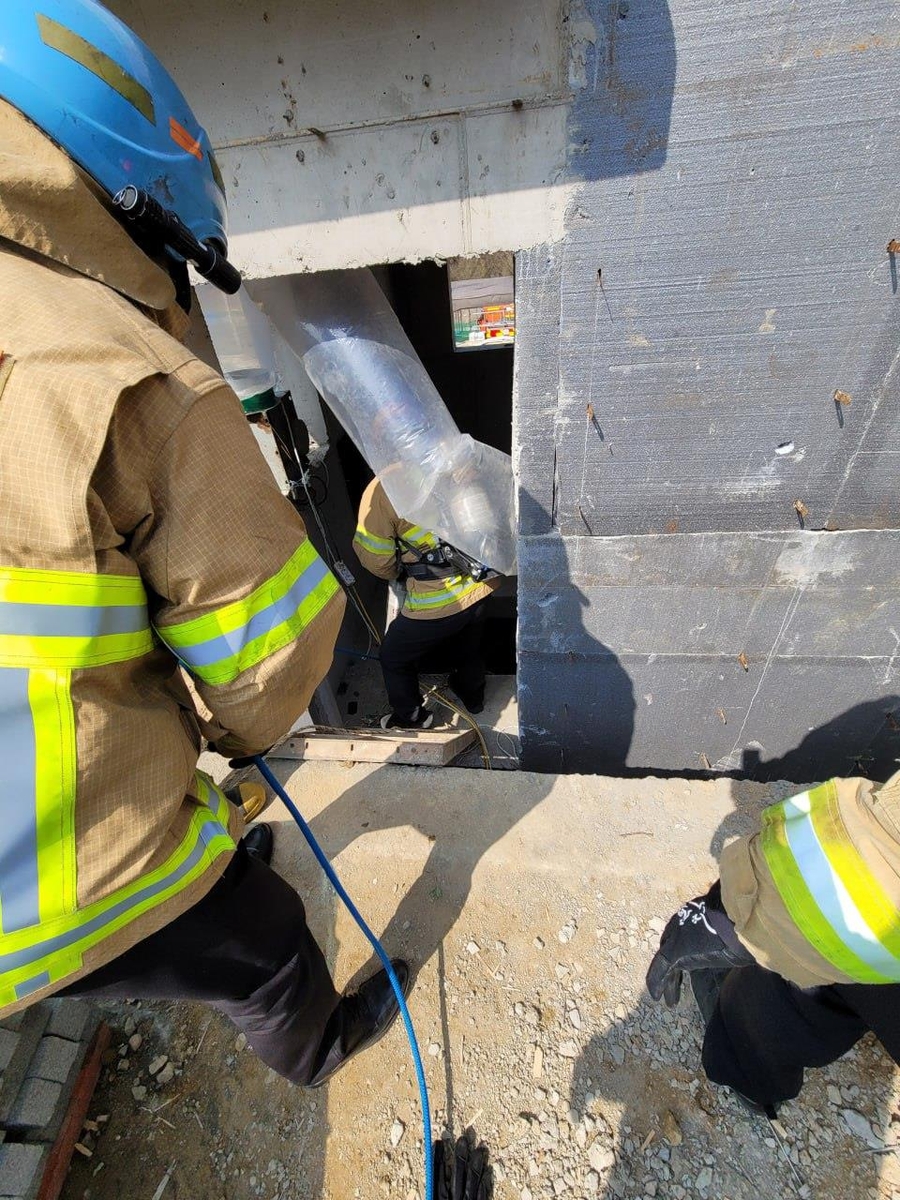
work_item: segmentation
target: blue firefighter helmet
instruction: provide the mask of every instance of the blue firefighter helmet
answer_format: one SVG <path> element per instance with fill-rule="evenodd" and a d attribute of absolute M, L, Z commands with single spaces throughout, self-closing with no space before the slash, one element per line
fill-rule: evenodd
<path fill-rule="evenodd" d="M 0 97 L 19 110 L 54 141 L 112 197 L 129 187 L 153 198 L 163 210 L 174 213 L 200 243 L 213 242 L 227 252 L 225 190 L 209 139 L 174 81 L 145 44 L 97 0 L 3 0 L 0 27 Z"/>

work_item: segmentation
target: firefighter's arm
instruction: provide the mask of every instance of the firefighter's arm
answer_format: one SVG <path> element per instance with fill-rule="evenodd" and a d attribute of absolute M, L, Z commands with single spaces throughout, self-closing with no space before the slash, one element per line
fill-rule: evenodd
<path fill-rule="evenodd" d="M 369 572 L 379 578 L 390 581 L 396 580 L 400 574 L 396 544 L 397 518 L 379 481 L 374 478 L 364 492 L 360 506 L 357 527 L 353 542 L 353 550 L 361 565 Z"/>
<path fill-rule="evenodd" d="M 344 608 L 344 595 L 307 537 L 303 522 L 279 491 L 249 429 L 233 392 L 223 383 L 196 400 L 157 453 L 148 472 L 151 514 L 133 536 L 131 551 L 151 592 L 152 618 L 158 634 L 191 675 L 199 695 L 213 716 L 205 731 L 222 754 L 242 756 L 263 751 L 286 733 L 305 708 L 329 667 Z"/>
<path fill-rule="evenodd" d="M 762 965 L 804 987 L 847 982 L 900 982 L 900 773 L 881 788 L 864 779 L 836 779 L 767 808 L 762 814 L 760 831 L 726 846 L 721 861 L 722 900 L 742 943 Z"/>

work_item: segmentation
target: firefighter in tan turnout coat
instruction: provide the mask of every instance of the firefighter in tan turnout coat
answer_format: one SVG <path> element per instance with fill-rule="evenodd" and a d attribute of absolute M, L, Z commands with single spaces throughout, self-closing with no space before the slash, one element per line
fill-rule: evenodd
<path fill-rule="evenodd" d="M 457 564 L 427 561 L 425 556 L 436 551 L 440 557 L 442 544 L 437 535 L 396 514 L 380 480 L 375 477 L 366 488 L 361 501 L 353 549 L 362 566 L 380 579 L 404 582 L 405 594 L 402 610 L 389 627 L 380 650 L 380 660 L 391 712 L 382 719 L 382 727 L 429 728 L 434 716 L 425 706 L 419 687 L 419 670 L 424 657 L 439 647 L 454 660 L 449 683 L 470 713 L 482 712 L 485 686 L 485 667 L 481 649 L 488 598 L 504 580 L 494 572 L 476 579 Z"/>
<path fill-rule="evenodd" d="M 344 597 L 263 462 L 233 392 L 182 345 L 189 293 L 185 263 L 167 247 L 165 230 L 136 232 L 113 216 L 113 195 L 128 184 L 164 203 L 199 242 L 225 259 L 225 199 L 209 141 L 170 77 L 143 44 L 95 0 L 11 1 L 0 25 L 0 722 L 4 779 L 0 797 L 0 1014 L 6 1015 L 52 993 L 203 999 L 228 1012 L 263 1059 L 294 1082 L 317 1084 L 385 1031 L 398 1010 L 383 972 L 351 996 L 338 997 L 297 895 L 242 843 L 240 811 L 197 769 L 201 726 L 180 671 L 186 668 L 211 715 L 201 729 L 225 756 L 263 753 L 301 714 L 330 664 Z"/>
<path fill-rule="evenodd" d="M 696 1001 L 706 1022 L 702 1064 L 711 1080 L 731 1087 L 746 1102 L 773 1116 L 779 1103 L 797 1096 L 802 1086 L 805 1068 L 825 1065 L 840 1057 L 871 1029 L 894 1060 L 900 1064 L 900 773 L 881 786 L 862 778 L 834 779 L 763 810 L 760 830 L 725 847 L 720 864 L 721 878 L 707 894 L 688 902 L 670 919 L 648 974 L 648 986 L 654 998 L 677 1003 L 683 972 L 688 972 Z"/>

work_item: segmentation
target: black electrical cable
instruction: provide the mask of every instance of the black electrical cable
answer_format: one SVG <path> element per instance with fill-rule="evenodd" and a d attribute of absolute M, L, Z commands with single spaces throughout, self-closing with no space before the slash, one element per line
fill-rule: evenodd
<path fill-rule="evenodd" d="M 302 486 L 314 519 L 319 530 L 329 564 L 348 598 L 366 628 L 369 638 L 367 650 L 371 649 L 373 639 L 379 645 L 382 637 L 365 607 L 354 583 L 348 583 L 337 564 L 344 565 L 330 530 L 317 502 L 310 489 L 310 479 L 316 480 L 310 473 L 308 454 L 297 449 L 292 421 L 286 416 L 281 433 L 276 426 L 282 422 L 269 423 L 282 457 L 295 468 L 298 478 L 291 480 L 292 471 L 286 469 L 290 484 L 290 499 L 299 512 L 297 484 Z M 291 401 L 289 392 L 281 400 L 282 407 Z M 323 485 L 327 498 L 327 485 Z"/>

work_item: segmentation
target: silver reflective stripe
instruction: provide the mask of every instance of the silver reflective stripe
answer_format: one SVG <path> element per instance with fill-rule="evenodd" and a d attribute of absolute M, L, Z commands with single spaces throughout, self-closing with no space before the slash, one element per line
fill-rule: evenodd
<path fill-rule="evenodd" d="M 298 611 L 304 600 L 331 574 L 323 559 L 316 557 L 303 571 L 285 594 L 276 601 L 249 618 L 246 623 L 231 631 L 191 645 L 178 645 L 172 651 L 191 668 L 210 666 L 240 653 L 242 649 L 257 638 L 265 636 L 291 618 Z M 165 640 L 167 630 L 163 628 L 156 631 Z"/>
<path fill-rule="evenodd" d="M 820 843 L 810 815 L 811 802 L 809 792 L 784 800 L 785 834 L 798 869 L 822 915 L 843 944 L 865 963 L 889 979 L 900 979 L 900 964 L 869 927 Z"/>
<path fill-rule="evenodd" d="M 143 902 L 164 892 L 180 882 L 202 858 L 207 852 L 207 844 L 218 836 L 227 835 L 227 829 L 216 820 L 207 820 L 200 827 L 195 845 L 181 863 L 157 882 L 145 885 L 92 917 L 55 936 L 6 954 L 0 954 L 0 976 L 40 960 L 45 957 L 74 946 L 88 936 L 99 931 Z"/>
<path fill-rule="evenodd" d="M 5 934 L 37 924 L 39 920 L 37 829 L 35 804 L 36 788 L 36 740 L 29 698 L 29 669 L 0 668 L 0 762 L 3 766 L 0 784 L 0 923 Z"/>
<path fill-rule="evenodd" d="M 27 636 L 60 636 L 91 637 L 140 632 L 148 627 L 147 610 L 143 604 L 115 606 L 91 605 L 85 606 L 5 602 L 0 605 L 0 635 Z"/>
<path fill-rule="evenodd" d="M 16 985 L 15 988 L 16 998 L 22 999 L 51 983 L 50 972 L 44 971 L 31 978 Z"/>

